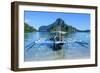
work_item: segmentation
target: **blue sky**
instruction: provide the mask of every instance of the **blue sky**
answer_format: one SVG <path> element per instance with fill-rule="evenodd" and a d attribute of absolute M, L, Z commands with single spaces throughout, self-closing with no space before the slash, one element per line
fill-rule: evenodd
<path fill-rule="evenodd" d="M 34 26 L 37 30 L 40 26 L 45 25 L 47 25 L 51 24 L 56 21 L 57 18 L 60 18 L 64 20 L 66 24 L 70 25 L 77 28 L 77 29 L 84 30 L 90 29 L 90 14 L 76 13 L 68 13 L 54 12 L 40 12 L 28 11 L 24 11 L 24 22 L 28 23 L 29 25 Z"/>

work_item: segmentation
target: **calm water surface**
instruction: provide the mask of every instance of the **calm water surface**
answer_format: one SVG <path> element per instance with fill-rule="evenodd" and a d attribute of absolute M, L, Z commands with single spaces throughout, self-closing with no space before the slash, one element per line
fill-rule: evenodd
<path fill-rule="evenodd" d="M 69 34 L 64 35 L 63 41 L 65 42 L 63 46 L 62 45 L 62 49 L 57 51 L 53 51 L 51 46 L 53 45 L 53 42 L 47 39 L 49 39 L 52 35 L 56 35 L 54 34 L 53 34 L 45 32 L 34 32 L 30 33 L 25 33 L 24 36 L 24 61 L 38 61 L 47 60 L 51 60 L 66 59 L 85 59 L 90 58 L 90 33 L 88 32 L 77 32 Z"/>

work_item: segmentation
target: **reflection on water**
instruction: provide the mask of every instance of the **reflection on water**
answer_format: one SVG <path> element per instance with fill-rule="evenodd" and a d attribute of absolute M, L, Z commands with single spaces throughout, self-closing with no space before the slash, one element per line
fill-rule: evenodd
<path fill-rule="evenodd" d="M 63 39 L 64 45 L 61 47 L 63 48 L 57 51 L 53 51 L 51 46 L 53 45 L 53 42 L 48 39 L 53 35 L 56 35 L 54 34 L 53 34 L 45 32 L 33 32 L 31 33 L 25 33 L 24 36 L 24 49 L 25 47 L 24 54 L 24 61 L 38 61 L 47 60 L 51 60 L 66 59 L 82 59 L 86 58 L 85 59 L 90 57 L 90 33 L 88 32 L 77 32 L 70 34 L 68 34 L 64 35 Z"/>

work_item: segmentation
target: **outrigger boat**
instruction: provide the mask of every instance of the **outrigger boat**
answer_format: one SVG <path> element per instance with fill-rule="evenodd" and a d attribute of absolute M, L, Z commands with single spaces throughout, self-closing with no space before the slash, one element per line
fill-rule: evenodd
<path fill-rule="evenodd" d="M 52 40 L 53 42 L 52 50 L 55 51 L 62 49 L 62 47 L 64 43 L 58 36 L 53 37 L 55 38 L 50 38 L 51 42 Z"/>
<path fill-rule="evenodd" d="M 28 49 L 27 50 L 34 48 L 34 45 L 39 44 L 39 46 L 44 45 L 42 44 L 47 45 L 49 46 L 47 47 L 49 47 L 54 51 L 56 51 L 61 50 L 64 44 L 67 44 L 68 47 L 68 43 L 75 43 L 81 45 L 79 46 L 87 47 L 88 43 L 83 41 L 76 40 L 68 41 L 60 40 L 60 38 L 56 36 L 52 38 L 45 40 L 47 39 L 40 39 L 33 42 L 26 46 L 24 47 Z"/>
<path fill-rule="evenodd" d="M 48 39 L 43 39 L 43 38 L 35 41 L 30 44 L 24 47 L 27 48 L 29 50 L 30 49 L 36 44 L 43 44 L 47 45 L 51 48 L 52 48 L 53 51 L 57 51 L 62 49 L 62 47 L 64 44 L 68 44 L 70 42 L 66 41 L 63 40 L 64 36 L 67 32 L 64 32 L 57 30 L 55 32 L 51 32 L 55 34 L 56 35 L 52 35 L 51 33 L 51 37 Z M 71 44 L 73 42 L 78 44 L 84 47 L 87 45 L 85 44 L 89 44 L 88 43 L 81 41 L 75 40 L 71 40 Z M 60 29 L 62 28 L 57 28 Z"/>
<path fill-rule="evenodd" d="M 55 36 L 55 37 L 49 39 L 45 39 L 44 41 L 44 39 L 40 39 L 33 42 L 26 46 L 24 47 L 27 48 L 28 48 L 28 50 L 32 48 L 35 44 L 43 44 L 47 45 L 51 48 L 52 48 L 53 51 L 56 51 L 62 49 L 63 44 L 67 42 L 61 41 L 59 37 Z"/>

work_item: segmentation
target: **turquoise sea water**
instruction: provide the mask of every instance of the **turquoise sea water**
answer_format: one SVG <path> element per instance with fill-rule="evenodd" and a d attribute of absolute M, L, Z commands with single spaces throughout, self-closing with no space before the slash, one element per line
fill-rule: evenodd
<path fill-rule="evenodd" d="M 24 36 L 24 61 L 37 61 L 52 60 L 67 59 L 85 59 L 90 58 L 90 32 L 77 32 L 69 34 L 64 35 L 63 39 L 64 43 L 64 45 L 63 45 L 61 50 L 55 51 L 52 50 L 52 48 L 53 42 L 49 40 L 48 39 L 52 36 L 50 35 L 55 35 L 47 32 L 33 32 L 31 33 L 25 33 Z"/>

